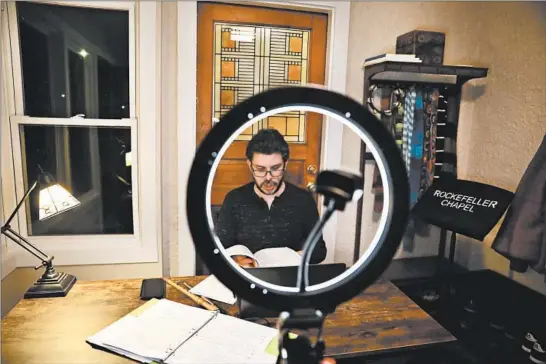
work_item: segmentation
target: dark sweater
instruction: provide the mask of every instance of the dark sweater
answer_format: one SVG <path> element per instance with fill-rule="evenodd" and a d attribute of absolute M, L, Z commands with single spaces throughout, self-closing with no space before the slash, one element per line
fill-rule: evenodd
<path fill-rule="evenodd" d="M 309 192 L 289 183 L 285 182 L 285 190 L 277 197 L 273 201 L 270 209 L 264 200 L 255 193 L 253 183 L 246 184 L 229 192 L 226 196 L 219 214 L 216 230 L 218 236 L 225 248 L 240 244 L 249 248 L 253 253 L 265 248 L 286 247 L 298 251 L 302 249 L 306 239 L 319 218 L 318 211 L 315 200 Z M 311 256 L 311 263 L 315 264 L 323 261 L 326 255 L 326 247 L 322 235 Z"/>

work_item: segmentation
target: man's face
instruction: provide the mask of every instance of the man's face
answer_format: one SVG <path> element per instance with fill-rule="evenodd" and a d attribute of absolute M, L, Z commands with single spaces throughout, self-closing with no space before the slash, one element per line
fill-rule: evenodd
<path fill-rule="evenodd" d="M 274 195 L 281 186 L 284 175 L 285 164 L 280 153 L 268 154 L 254 153 L 252 161 L 247 161 L 250 168 L 257 187 L 264 195 Z"/>

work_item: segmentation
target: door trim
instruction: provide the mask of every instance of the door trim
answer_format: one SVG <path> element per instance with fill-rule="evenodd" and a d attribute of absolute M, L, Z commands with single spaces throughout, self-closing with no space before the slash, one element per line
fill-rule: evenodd
<path fill-rule="evenodd" d="M 180 1 L 178 5 L 178 66 L 177 70 L 178 94 L 178 187 L 178 266 L 177 275 L 195 275 L 195 250 L 188 224 L 186 214 L 186 189 L 190 168 L 193 161 L 194 153 L 187 153 L 196 149 L 196 106 L 197 92 L 196 87 L 187 87 L 191 85 L 196 85 L 197 55 L 197 1 Z M 327 88 L 341 93 L 346 93 L 346 83 L 348 51 L 350 8 L 350 2 L 324 1 L 283 1 L 282 4 L 271 1 L 254 1 L 256 5 L 266 5 L 274 3 L 290 9 L 299 8 L 303 10 L 315 9 L 329 13 L 329 23 L 327 47 L 326 72 L 326 79 L 325 83 Z M 338 122 L 328 122 L 328 117 L 323 125 L 321 152 L 321 168 L 334 169 L 341 167 L 343 125 Z M 325 262 L 333 262 L 336 245 L 337 217 L 335 213 L 323 230 L 324 238 L 327 244 L 328 252 Z"/>

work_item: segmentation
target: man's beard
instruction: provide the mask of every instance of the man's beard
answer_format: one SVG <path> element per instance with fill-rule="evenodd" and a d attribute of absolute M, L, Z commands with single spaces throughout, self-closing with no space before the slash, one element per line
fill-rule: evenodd
<path fill-rule="evenodd" d="M 255 179 L 255 184 L 260 191 L 261 192 L 265 195 L 275 195 L 279 190 L 282 185 L 284 179 L 282 178 L 277 182 L 273 180 L 269 181 L 265 181 L 260 185 L 258 184 L 256 180 Z M 268 186 L 274 185 L 275 187 L 272 191 L 268 191 L 262 188 L 265 185 L 270 185 Z"/>

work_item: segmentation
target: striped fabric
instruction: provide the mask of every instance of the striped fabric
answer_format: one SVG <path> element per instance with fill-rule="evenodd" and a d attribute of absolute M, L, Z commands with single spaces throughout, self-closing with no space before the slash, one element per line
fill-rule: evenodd
<path fill-rule="evenodd" d="M 410 187 L 410 208 L 414 206 L 418 199 L 421 182 L 421 170 L 423 161 L 424 125 L 423 102 L 423 92 L 421 88 L 411 87 L 405 103 L 409 108 L 405 111 L 406 116 L 405 121 L 407 146 L 406 165 L 408 172 Z M 414 249 L 415 225 L 414 219 L 410 218 L 402 242 L 403 251 L 412 252 Z"/>
<path fill-rule="evenodd" d="M 402 146 L 402 153 L 404 161 L 405 161 L 408 174 L 410 173 L 411 151 L 411 141 L 413 133 L 414 116 L 414 112 L 416 95 L 415 87 L 413 86 L 407 90 L 406 95 L 404 102 L 404 116 L 403 123 Z"/>

